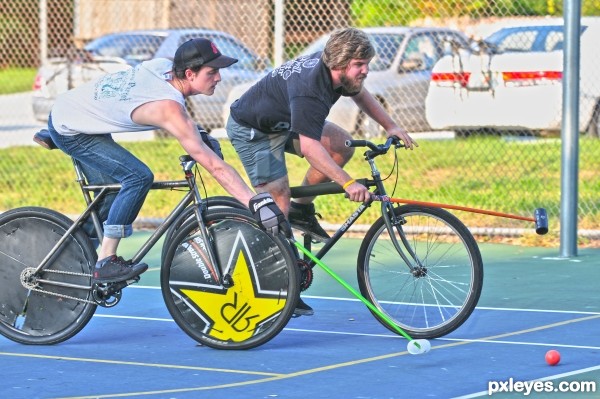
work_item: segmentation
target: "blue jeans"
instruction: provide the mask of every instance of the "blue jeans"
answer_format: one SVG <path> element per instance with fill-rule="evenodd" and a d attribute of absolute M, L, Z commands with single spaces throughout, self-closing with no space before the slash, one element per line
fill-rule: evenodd
<path fill-rule="evenodd" d="M 119 183 L 123 186 L 120 191 L 105 199 L 98 212 L 103 223 L 105 237 L 114 238 L 121 238 L 130 236 L 133 232 L 132 225 L 142 206 L 153 182 L 154 176 L 150 169 L 132 154 L 114 141 L 110 134 L 96 135 L 83 134 L 71 135 L 61 135 L 55 131 L 50 115 L 48 125 L 48 129 L 53 140 L 58 147 L 80 163 L 89 184 L 106 184 Z"/>

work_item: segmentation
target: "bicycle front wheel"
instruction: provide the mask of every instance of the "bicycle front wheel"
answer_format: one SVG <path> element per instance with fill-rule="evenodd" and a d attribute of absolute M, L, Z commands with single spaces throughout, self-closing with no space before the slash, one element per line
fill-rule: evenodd
<path fill-rule="evenodd" d="M 168 250 L 170 241 L 175 235 L 177 231 L 185 222 L 194 218 L 195 216 L 194 208 L 197 205 L 193 204 L 187 207 L 183 212 L 169 227 L 165 235 L 164 243 L 162 249 L 161 258 L 161 262 L 164 261 L 167 250 Z M 205 198 L 202 200 L 204 204 L 208 209 L 223 208 L 231 208 L 243 210 L 250 214 L 248 208 L 243 205 L 240 201 L 232 197 L 224 196 L 214 196 Z"/>
<path fill-rule="evenodd" d="M 0 333 L 11 340 L 25 344 L 54 344 L 67 340 L 75 335 L 89 322 L 95 311 L 97 305 L 87 302 L 92 300 L 90 290 L 61 286 L 57 284 L 69 284 L 90 287 L 91 281 L 90 269 L 96 261 L 96 254 L 87 236 L 80 230 L 69 236 L 49 262 L 47 267 L 37 274 L 32 273 L 73 223 L 68 217 L 46 208 L 26 207 L 8 211 L 0 216 Z"/>
<path fill-rule="evenodd" d="M 299 284 L 296 261 L 286 240 L 268 235 L 258 227 L 252 218 L 239 209 L 224 209 L 208 210 L 204 216 L 210 242 L 205 242 L 195 219 L 190 220 L 180 227 L 169 244 L 161 270 L 161 286 L 164 300 L 172 317 L 183 331 L 201 344 L 218 349 L 248 349 L 264 344 L 277 335 L 285 326 L 293 314 L 299 295 Z M 217 264 L 213 266 L 208 257 L 208 246 L 213 248 Z"/>
<path fill-rule="evenodd" d="M 481 256 L 476 242 L 467 228 L 453 215 L 442 209 L 411 205 L 407 205 L 394 208 L 395 215 L 402 221 L 401 225 L 394 228 L 394 238 L 390 235 L 383 216 L 377 220 L 367 233 L 360 248 L 358 260 L 358 279 L 361 292 L 368 300 L 412 337 L 429 339 L 443 336 L 453 331 L 466 321 L 476 306 L 481 293 L 483 280 L 483 268 Z M 395 330 L 374 313 L 380 322 L 391 330 Z M 405 257 L 402 257 L 394 242 L 398 244 Z"/>

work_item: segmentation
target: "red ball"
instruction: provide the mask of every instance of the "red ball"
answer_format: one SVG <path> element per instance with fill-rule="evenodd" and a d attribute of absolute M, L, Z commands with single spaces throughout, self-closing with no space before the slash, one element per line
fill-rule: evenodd
<path fill-rule="evenodd" d="M 555 366 L 559 363 L 561 358 L 560 353 L 556 350 L 550 350 L 546 353 L 545 358 L 546 362 L 551 366 Z"/>

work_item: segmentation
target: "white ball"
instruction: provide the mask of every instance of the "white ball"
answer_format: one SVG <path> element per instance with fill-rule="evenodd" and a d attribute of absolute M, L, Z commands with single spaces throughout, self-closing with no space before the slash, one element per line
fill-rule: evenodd
<path fill-rule="evenodd" d="M 412 340 L 408 342 L 407 346 L 407 350 L 409 353 L 414 355 L 426 353 L 430 351 L 431 347 L 430 343 L 428 340 L 424 339 L 418 339 L 416 340 Z"/>

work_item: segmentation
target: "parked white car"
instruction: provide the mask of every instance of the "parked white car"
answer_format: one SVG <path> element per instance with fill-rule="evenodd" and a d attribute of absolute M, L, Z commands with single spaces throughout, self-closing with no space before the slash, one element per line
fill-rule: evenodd
<path fill-rule="evenodd" d="M 269 61 L 261 58 L 232 36 L 223 32 L 205 29 L 171 29 L 169 30 L 141 30 L 113 33 L 102 36 L 88 43 L 83 49 L 64 57 L 51 58 L 48 63 L 39 69 L 34 84 L 32 106 L 36 119 L 46 121 L 55 99 L 58 94 L 104 74 L 129 68 L 145 60 L 156 58 L 172 58 L 179 45 L 192 38 L 203 37 L 213 40 L 221 52 L 238 59 L 237 63 L 220 71 L 222 79 L 212 96 L 192 96 L 187 99 L 187 106 L 195 121 L 206 129 L 211 129 L 223 126 L 221 112 L 229 91 L 232 87 L 243 82 L 256 80 L 270 66 Z"/>
<path fill-rule="evenodd" d="M 460 31 L 444 28 L 402 27 L 363 28 L 370 37 L 376 49 L 376 55 L 370 64 L 370 71 L 364 85 L 383 105 L 393 118 L 408 131 L 427 131 L 431 129 L 425 118 L 425 99 L 429 86 L 432 66 L 447 50 L 446 41 L 452 40 L 467 46 L 469 40 Z M 378 124 L 362 113 L 350 98 L 342 97 L 332 106 L 328 119 L 357 136 L 374 137 L 383 134 Z M 252 84 L 243 84 L 232 89 L 223 111 L 224 119 L 229 116 L 229 105 L 243 94 Z M 302 51 L 301 55 L 308 54 L 323 50 L 329 35 L 325 35 L 318 39 Z"/>
<path fill-rule="evenodd" d="M 434 67 L 428 95 L 426 101 L 426 113 L 429 124 L 434 128 L 466 132 L 484 129 L 504 131 L 557 131 L 561 130 L 562 112 L 564 27 L 562 18 L 532 23 L 524 26 L 506 26 L 484 40 L 489 46 L 487 50 L 476 46 L 470 49 L 461 49 L 441 58 Z M 592 136 L 598 136 L 600 108 L 600 18 L 583 18 L 581 31 L 580 106 L 579 122 L 580 131 L 586 131 Z"/>

